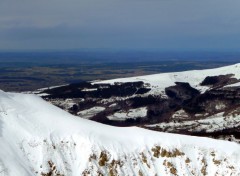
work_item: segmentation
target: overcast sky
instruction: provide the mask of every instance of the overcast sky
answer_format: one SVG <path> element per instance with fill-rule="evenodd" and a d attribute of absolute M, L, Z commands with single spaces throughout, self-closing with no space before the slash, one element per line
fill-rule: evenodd
<path fill-rule="evenodd" d="M 171 50 L 237 50 L 240 46 L 240 0 L 0 0 L 0 50 L 29 50 L 62 49 L 101 48 L 118 49 L 148 49 Z"/>

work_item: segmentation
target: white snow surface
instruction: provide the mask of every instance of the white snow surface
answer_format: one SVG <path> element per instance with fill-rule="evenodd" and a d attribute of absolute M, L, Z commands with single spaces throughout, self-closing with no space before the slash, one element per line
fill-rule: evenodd
<path fill-rule="evenodd" d="M 94 107 L 92 107 L 92 108 L 77 112 L 79 113 L 76 113 L 80 116 L 82 117 L 80 118 L 90 119 L 88 118 L 92 117 L 97 114 L 105 110 L 105 108 L 104 107 L 96 106 Z"/>
<path fill-rule="evenodd" d="M 145 107 L 140 107 L 142 108 L 130 109 L 126 112 L 125 111 L 121 111 L 117 112 L 112 115 L 107 116 L 108 119 L 111 120 L 123 121 L 127 119 L 130 119 L 143 118 L 147 116 L 147 108 Z"/>
<path fill-rule="evenodd" d="M 165 88 L 171 86 L 175 85 L 175 82 L 187 82 L 193 87 L 201 91 L 201 92 L 205 92 L 205 91 L 210 88 L 206 86 L 200 86 L 200 83 L 208 76 L 214 76 L 230 74 L 234 74 L 234 78 L 240 79 L 240 63 L 236 64 L 219 68 L 211 69 L 199 70 L 195 70 L 180 72 L 163 73 L 150 75 L 134 77 L 115 79 L 103 81 L 95 82 L 93 83 L 110 83 L 112 84 L 116 82 L 130 82 L 143 81 L 144 83 L 148 83 L 151 85 L 151 89 L 150 94 L 154 93 L 158 94 L 165 90 Z M 236 85 L 239 86 L 238 82 Z"/>
<path fill-rule="evenodd" d="M 7 93 L 0 90 L 0 176 L 30 176 L 35 175 L 44 176 L 44 174 L 72 176 L 87 175 L 108 175 L 113 172 L 117 175 L 123 176 L 128 175 L 147 175 L 151 176 L 160 175 L 216 175 L 235 176 L 240 175 L 240 145 L 237 143 L 201 137 L 186 136 L 182 135 L 156 132 L 136 127 L 114 127 L 101 124 L 74 116 L 54 106 L 35 95 L 12 93 Z M 240 63 L 236 65 L 209 70 L 201 71 L 193 71 L 177 73 L 168 73 L 107 81 L 108 82 L 124 82 L 136 80 L 137 81 L 142 80 L 156 86 L 164 88 L 173 85 L 175 81 L 187 81 L 193 86 L 198 86 L 201 81 L 207 76 L 232 73 L 239 79 L 240 77 Z M 177 150 L 183 154 L 175 155 L 166 155 L 166 152 L 173 152 Z M 161 147 L 158 152 L 154 153 L 156 147 Z"/>
<path fill-rule="evenodd" d="M 40 175 L 48 172 L 50 168 L 48 162 L 54 163 L 55 168 L 54 172 L 65 175 L 81 175 L 86 169 L 89 171 L 87 175 L 97 175 L 97 172 L 101 172 L 106 176 L 109 172 L 107 165 L 99 166 L 97 161 L 93 161 L 89 159 L 91 155 L 95 154 L 98 161 L 102 151 L 108 152 L 109 160 L 121 160 L 124 164 L 117 170 L 119 175 L 137 175 L 140 171 L 144 175 L 171 175 L 167 166 L 164 166 L 164 160 L 171 162 L 177 170 L 177 175 L 189 175 L 192 170 L 198 175 L 201 175 L 201 164 L 203 159 L 210 167 L 206 169 L 210 176 L 215 173 L 229 175 L 231 174 L 236 175 L 240 175 L 240 146 L 234 143 L 206 138 L 194 137 L 156 132 L 134 127 L 124 128 L 116 127 L 112 127 L 76 117 L 46 102 L 35 95 L 11 93 L 7 93 L 0 91 L 0 175 L 22 176 L 29 175 Z M 176 149 L 186 153 L 182 156 L 171 158 L 164 157 L 154 158 L 151 150 L 154 146 L 160 146 L 170 151 Z M 218 165 L 213 163 L 212 153 L 214 151 L 216 159 L 220 160 L 222 164 Z M 185 162 L 186 158 L 190 158 L 191 162 L 187 167 Z M 146 160 L 140 158 L 144 156 Z"/>
<path fill-rule="evenodd" d="M 236 83 L 225 86 L 223 87 L 239 87 L 240 86 L 240 82 L 239 82 L 237 83 Z"/>

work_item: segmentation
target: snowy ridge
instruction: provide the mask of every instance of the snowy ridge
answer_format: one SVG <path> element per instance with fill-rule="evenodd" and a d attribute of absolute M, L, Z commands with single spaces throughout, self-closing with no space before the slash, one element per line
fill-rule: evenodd
<path fill-rule="evenodd" d="M 192 87 L 197 89 L 203 92 L 210 88 L 206 86 L 199 86 L 200 83 L 208 76 L 216 76 L 220 75 L 235 74 L 232 76 L 240 80 L 240 63 L 236 64 L 219 68 L 202 70 L 193 70 L 181 72 L 179 72 L 163 73 L 150 75 L 134 77 L 115 79 L 97 82 L 94 83 L 106 83 L 125 82 L 142 81 L 145 83 L 149 83 L 151 86 L 152 91 L 148 94 L 153 93 L 158 94 L 163 92 L 165 88 L 171 86 L 175 85 L 175 82 L 188 82 Z"/>
<path fill-rule="evenodd" d="M 46 102 L 37 96 L 12 93 L 0 92 L 0 175 L 20 176 L 31 175 L 106 175 L 195 175 L 240 175 L 240 147 L 238 144 L 224 141 L 165 133 L 155 132 L 135 127 L 125 128 L 112 127 L 76 117 Z"/>

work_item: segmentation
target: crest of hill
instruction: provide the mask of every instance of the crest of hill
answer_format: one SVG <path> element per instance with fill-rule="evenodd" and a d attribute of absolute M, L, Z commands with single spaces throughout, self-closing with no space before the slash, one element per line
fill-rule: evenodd
<path fill-rule="evenodd" d="M 13 93 L 7 93 L 0 91 L 0 170 L 2 175 L 42 175 L 47 174 L 58 175 L 96 175 L 99 171 L 104 175 L 111 172 L 117 173 L 120 175 L 135 175 L 140 172 L 144 175 L 159 175 L 163 174 L 169 175 L 175 175 L 190 174 L 189 168 L 183 168 L 184 163 L 189 163 L 189 167 L 201 173 L 201 168 L 203 173 L 207 174 L 216 173 L 240 174 L 240 168 L 237 164 L 240 160 L 240 147 L 238 144 L 224 141 L 165 133 L 155 132 L 135 127 L 124 128 L 112 127 L 76 117 L 46 102 L 40 98 L 34 95 L 30 95 Z M 169 171 L 164 173 L 164 168 Z M 213 165 L 208 169 L 207 165 Z M 112 170 L 113 164 L 116 169 Z M 114 163 L 119 160 L 119 164 Z"/>

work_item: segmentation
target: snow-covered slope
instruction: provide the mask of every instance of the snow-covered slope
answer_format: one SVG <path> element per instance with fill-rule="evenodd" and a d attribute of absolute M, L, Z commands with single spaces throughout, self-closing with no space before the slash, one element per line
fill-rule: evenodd
<path fill-rule="evenodd" d="M 22 176 L 29 175 L 71 175 L 75 176 L 84 175 L 152 175 L 226 175 L 240 175 L 240 145 L 225 141 L 163 133 L 146 130 L 135 127 L 125 128 L 112 127 L 76 117 L 46 102 L 37 96 L 12 93 L 7 93 L 0 91 L 0 175 Z"/>
<path fill-rule="evenodd" d="M 188 82 L 192 87 L 197 89 L 203 92 L 210 88 L 207 86 L 200 86 L 200 83 L 208 76 L 214 76 L 232 74 L 234 78 L 240 79 L 240 63 L 236 64 L 219 68 L 203 70 L 193 70 L 181 72 L 163 73 L 151 75 L 142 76 L 125 78 L 115 79 L 98 82 L 95 83 L 106 83 L 125 82 L 142 81 L 146 83 L 150 84 L 151 89 L 152 89 L 150 93 L 160 94 L 165 91 L 163 90 L 167 87 L 175 85 L 175 82 Z"/>
<path fill-rule="evenodd" d="M 194 70 L 181 72 L 165 73 L 143 76 L 101 81 L 85 82 L 41 90 L 34 92 L 53 104 L 77 116 L 106 124 L 118 126 L 137 126 L 158 131 L 199 136 L 206 136 L 214 138 L 240 142 L 240 64 L 237 64 L 219 68 L 204 70 Z"/>

